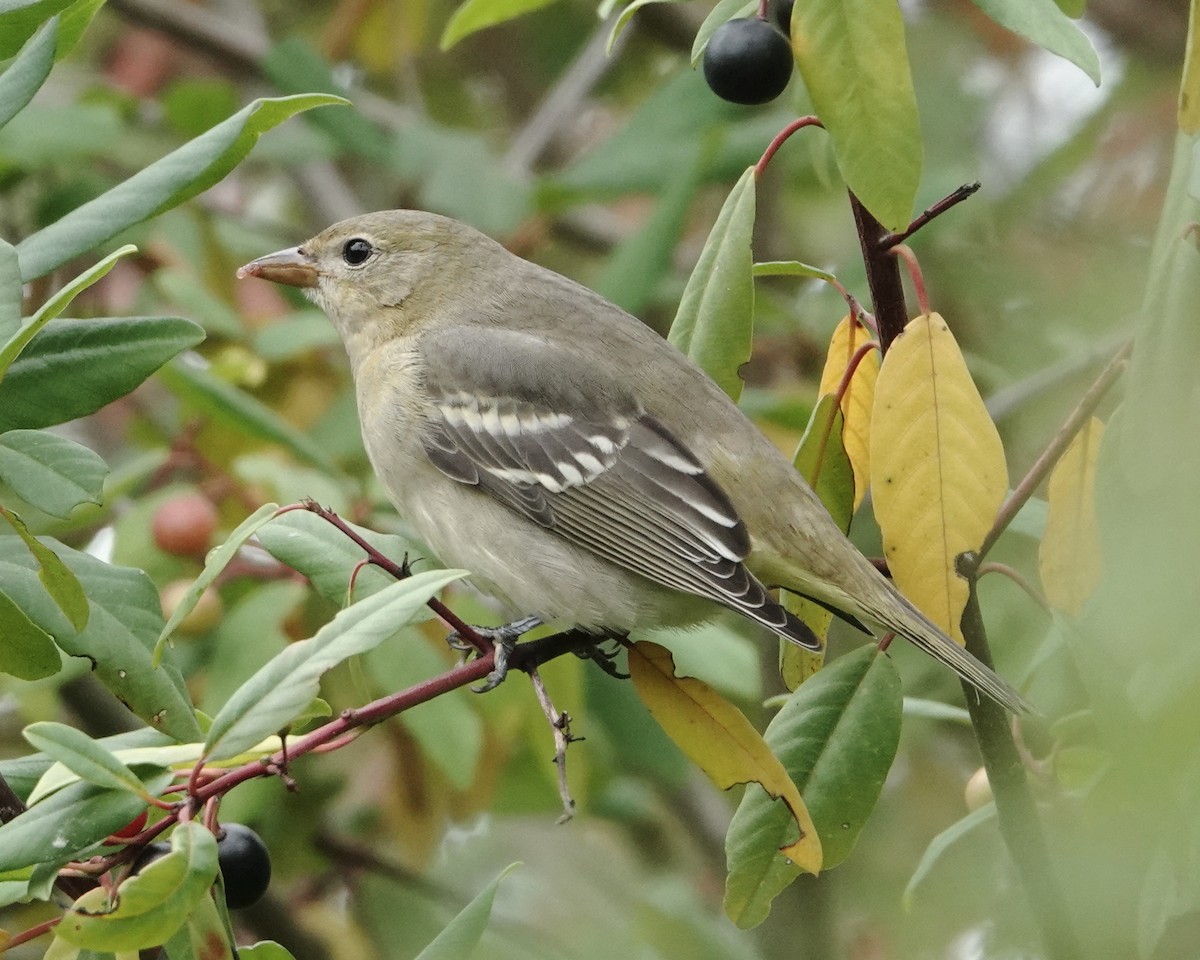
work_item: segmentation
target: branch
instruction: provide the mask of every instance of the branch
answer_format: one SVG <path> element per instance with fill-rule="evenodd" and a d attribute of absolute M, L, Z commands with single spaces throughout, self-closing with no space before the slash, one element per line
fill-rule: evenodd
<path fill-rule="evenodd" d="M 1048 957 L 1052 960 L 1082 960 L 1084 955 L 1074 933 L 1069 910 L 1052 863 L 1036 806 L 1005 710 L 989 698 L 981 695 L 967 682 L 963 681 L 964 693 L 972 724 L 996 803 L 1000 832 L 1011 857 L 1040 930 Z M 976 588 L 977 582 L 974 573 L 969 577 L 970 593 L 961 624 L 967 650 L 988 667 L 993 664 Z"/>
<path fill-rule="evenodd" d="M 851 191 L 849 197 L 854 217 L 878 330 L 881 352 L 885 354 L 892 340 L 902 331 L 907 322 L 907 311 L 899 265 L 883 244 L 891 235 Z"/>
<path fill-rule="evenodd" d="M 1127 342 L 1113 357 L 1105 369 L 1085 394 L 1059 431 L 1001 507 L 992 528 L 986 536 L 978 553 L 980 559 L 987 554 L 1027 501 L 1056 464 L 1072 440 L 1088 422 L 1107 392 L 1123 372 L 1132 350 L 1132 342 Z"/>

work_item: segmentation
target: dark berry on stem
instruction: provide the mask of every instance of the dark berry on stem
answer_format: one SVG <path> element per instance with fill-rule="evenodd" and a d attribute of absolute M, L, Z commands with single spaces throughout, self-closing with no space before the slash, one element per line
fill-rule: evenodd
<path fill-rule="evenodd" d="M 171 852 L 171 844 L 164 842 L 153 842 L 145 846 L 137 855 L 133 861 L 130 870 L 131 876 L 139 873 L 150 864 Z"/>
<path fill-rule="evenodd" d="M 253 905 L 266 893 L 271 877 L 271 863 L 269 853 L 261 838 L 253 831 L 244 825 L 234 823 L 222 825 L 223 834 L 218 838 L 219 867 L 223 879 L 227 905 L 232 909 L 239 909 Z"/>
<path fill-rule="evenodd" d="M 772 25 L 756 18 L 738 18 L 725 23 L 714 32 L 705 50 L 703 61 L 704 75 L 712 91 L 725 100 L 746 105 L 765 103 L 778 97 L 786 87 L 791 77 L 793 61 L 789 40 Z"/>

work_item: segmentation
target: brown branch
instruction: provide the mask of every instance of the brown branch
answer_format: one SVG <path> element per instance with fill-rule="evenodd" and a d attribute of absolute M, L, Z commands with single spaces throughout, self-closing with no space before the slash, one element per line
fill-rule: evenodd
<path fill-rule="evenodd" d="M 384 555 L 354 530 L 335 512 L 308 499 L 300 504 L 282 508 L 280 513 L 298 509 L 305 509 L 327 521 L 364 550 L 368 562 L 383 569 L 398 580 L 409 576 L 406 562 L 398 564 Z M 490 652 L 493 645 L 472 627 L 460 618 L 441 601 L 432 597 L 426 604 L 462 639 L 467 641 L 482 654 Z"/>
<path fill-rule="evenodd" d="M 906 229 L 898 233 L 890 233 L 881 238 L 880 244 L 883 249 L 888 249 L 902 243 L 931 221 L 959 203 L 965 200 L 977 192 L 982 185 L 977 181 L 972 183 L 962 185 L 945 197 L 933 204 L 911 222 Z"/>
<path fill-rule="evenodd" d="M 890 235 L 851 191 L 849 196 L 868 282 L 882 353 L 886 354 L 892 340 L 902 331 L 907 322 L 907 311 L 899 265 L 882 244 Z"/>

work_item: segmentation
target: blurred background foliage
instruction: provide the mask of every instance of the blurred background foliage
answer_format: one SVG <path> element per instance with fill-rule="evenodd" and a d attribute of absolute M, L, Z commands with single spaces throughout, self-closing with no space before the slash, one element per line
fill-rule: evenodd
<path fill-rule="evenodd" d="M 178 492 L 198 489 L 217 506 L 224 533 L 260 503 L 312 497 L 364 525 L 406 536 L 371 475 L 360 444 L 349 377 L 331 327 L 300 299 L 265 283 L 234 281 L 236 266 L 364 210 L 423 207 L 473 223 L 522 254 L 598 289 L 664 332 L 726 190 L 784 124 L 809 108 L 798 80 L 776 104 L 751 110 L 718 101 L 687 61 L 705 4 L 655 4 L 637 13 L 611 57 L 604 54 L 609 30 L 586 0 L 563 0 L 441 51 L 437 42 L 456 5 L 450 0 L 110 0 L 29 107 L 0 131 L 0 233 L 15 243 L 263 95 L 317 91 L 343 93 L 355 106 L 307 112 L 266 135 L 247 161 L 198 199 L 121 235 L 141 248 L 74 304 L 75 315 L 178 314 L 203 324 L 209 339 L 131 395 L 68 429 L 113 466 L 103 507 L 79 509 L 68 522 L 21 511 L 34 530 L 148 572 L 160 588 L 199 572 L 200 561 L 161 551 L 149 531 L 157 506 Z M 979 763 L 969 728 L 957 719 L 910 717 L 880 804 L 849 861 L 821 879 L 805 877 L 782 896 L 764 927 L 741 933 L 722 917 L 723 837 L 736 797 L 718 794 L 666 741 L 629 689 L 570 657 L 545 668 L 552 695 L 586 741 L 571 750 L 568 769 L 581 814 L 555 827 L 559 807 L 546 722 L 520 679 L 484 697 L 457 691 L 297 770 L 297 793 L 272 780 L 248 783 L 225 800 L 221 817 L 253 824 L 270 846 L 277 870 L 269 899 L 238 917 L 247 935 L 278 938 L 300 958 L 412 957 L 507 862 L 525 862 L 502 886 L 483 955 L 498 957 L 845 958 L 1019 956 L 1038 942 L 993 823 L 969 831 L 907 889 L 930 840 L 966 815 L 962 788 Z M 903 3 L 926 148 L 919 208 L 976 178 L 984 189 L 913 238 L 934 303 L 954 329 L 1005 439 L 1012 477 L 1019 477 L 1132 326 L 1170 167 L 1187 12 L 1185 0 L 1092 0 L 1083 24 L 1102 56 L 1104 84 L 998 28 L 963 0 Z M 331 616 L 335 604 L 250 558 L 221 579 L 217 614 L 176 647 L 197 704 L 212 709 L 257 665 Z M 742 404 L 782 448 L 791 453 L 811 411 L 828 336 L 845 309 L 837 294 L 816 281 L 768 277 L 757 282 L 756 347 Z M 854 224 L 823 132 L 809 129 L 787 143 L 760 184 L 754 257 L 817 263 L 866 299 Z M 1036 663 L 1031 698 L 1055 706 L 1075 681 L 1043 612 L 1009 582 L 987 577 L 980 590 L 1001 672 L 1019 678 Z M 20 727 L 42 718 L 68 719 L 96 736 L 121 730 L 130 720 L 78 665 L 37 684 L 0 679 L 0 752 L 21 753 Z M 707 679 L 762 721 L 762 699 L 778 691 L 774 645 L 723 626 L 676 647 L 681 669 Z M 432 623 L 401 647 L 393 644 L 326 679 L 334 710 L 430 675 L 452 661 Z M 1035 759 L 1053 830 L 1073 819 L 1072 800 L 1098 773 L 1087 745 Z M 909 695 L 956 699 L 953 680 L 907 650 L 895 650 Z M 1034 503 L 993 557 L 1032 573 L 1041 519 Z M 1197 922 L 1167 923 L 1140 938 L 1147 955 L 1194 956 Z M 493 621 L 482 600 L 461 589 L 450 603 L 467 621 Z M 867 552 L 880 549 L 868 515 L 852 531 Z M 3 925 L 26 927 L 36 908 L 10 909 Z M 54 281 L 46 277 L 26 293 L 40 304 Z"/>

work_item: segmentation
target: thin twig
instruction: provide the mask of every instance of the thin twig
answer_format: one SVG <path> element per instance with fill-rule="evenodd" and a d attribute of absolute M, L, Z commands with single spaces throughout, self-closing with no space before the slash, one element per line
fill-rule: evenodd
<path fill-rule="evenodd" d="M 1088 422 L 1108 391 L 1124 371 L 1132 349 L 1132 342 L 1127 342 L 1113 357 L 1106 368 L 1088 390 L 1057 433 L 1001 507 L 994 523 L 978 552 L 980 558 L 986 555 L 1044 479 L 1057 463 L 1074 437 Z"/>
<path fill-rule="evenodd" d="M 1027 578 L 1014 568 L 1006 564 L 991 561 L 979 564 L 976 571 L 976 576 L 981 577 L 989 573 L 995 573 L 1006 577 L 1018 586 L 1048 614 L 1052 612 L 1049 604 L 1045 597 L 1033 586 Z"/>
<path fill-rule="evenodd" d="M 553 732 L 555 747 L 554 762 L 556 767 L 559 793 L 565 812 L 558 822 L 563 824 L 574 816 L 576 804 L 570 792 L 566 769 L 566 757 L 569 744 L 575 740 L 570 733 L 570 718 L 568 714 L 558 712 L 551 700 L 538 670 L 534 667 L 528 671 L 535 694 Z"/>
<path fill-rule="evenodd" d="M 379 567 L 399 580 L 406 578 L 409 574 L 405 564 L 399 564 L 384 555 L 356 531 L 334 511 L 309 500 L 302 503 L 281 508 L 280 513 L 301 509 L 314 513 L 334 526 L 366 552 L 368 563 Z M 481 653 L 491 652 L 492 644 L 472 627 L 460 618 L 437 598 L 432 598 L 426 603 L 446 624 Z"/>
<path fill-rule="evenodd" d="M 922 271 L 914 251 L 908 246 L 904 244 L 897 244 L 888 248 L 892 254 L 903 261 L 909 272 L 910 277 L 917 300 L 919 313 L 926 316 L 931 313 L 930 302 Z"/>
<path fill-rule="evenodd" d="M 911 222 L 906 229 L 898 233 L 889 233 L 880 239 L 880 246 L 886 250 L 903 242 L 928 223 L 954 206 L 970 197 L 980 189 L 981 183 L 977 181 L 972 183 L 962 185 L 945 197 L 933 204 Z"/>
<path fill-rule="evenodd" d="M 792 121 L 783 128 L 770 142 L 755 167 L 754 180 L 761 179 L 769 163 L 783 143 L 799 130 L 809 126 L 824 126 L 816 116 L 808 115 Z"/>

